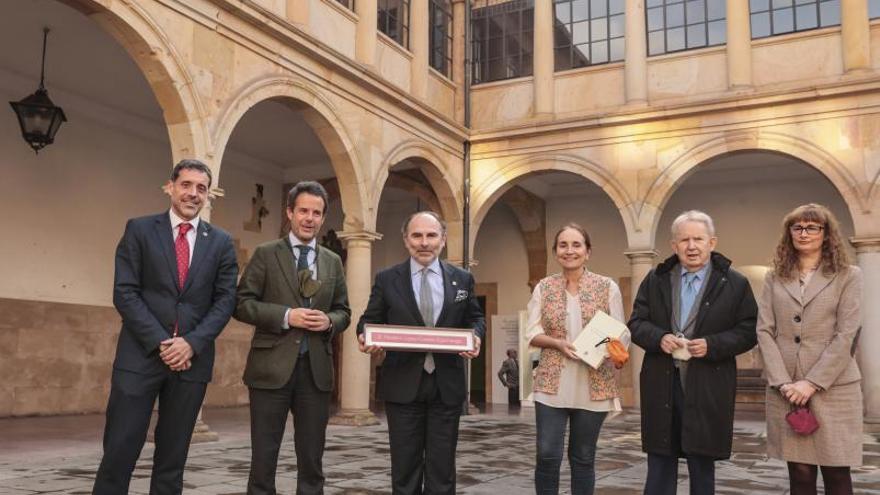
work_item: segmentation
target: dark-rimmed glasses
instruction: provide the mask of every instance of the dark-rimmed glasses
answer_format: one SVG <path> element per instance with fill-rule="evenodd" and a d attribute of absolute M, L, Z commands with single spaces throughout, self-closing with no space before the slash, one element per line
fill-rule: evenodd
<path fill-rule="evenodd" d="M 824 226 L 816 225 L 809 225 L 805 226 L 803 225 L 795 224 L 789 228 L 792 235 L 800 235 L 805 232 L 810 235 L 816 235 L 824 230 Z"/>

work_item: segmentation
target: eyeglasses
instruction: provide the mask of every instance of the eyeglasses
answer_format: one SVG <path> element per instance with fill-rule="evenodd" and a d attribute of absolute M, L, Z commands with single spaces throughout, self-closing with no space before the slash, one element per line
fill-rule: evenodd
<path fill-rule="evenodd" d="M 802 226 L 804 225 L 792 225 L 790 228 L 790 232 L 794 235 L 800 235 L 805 232 L 810 235 L 816 235 L 824 230 L 824 226 L 814 225 Z"/>

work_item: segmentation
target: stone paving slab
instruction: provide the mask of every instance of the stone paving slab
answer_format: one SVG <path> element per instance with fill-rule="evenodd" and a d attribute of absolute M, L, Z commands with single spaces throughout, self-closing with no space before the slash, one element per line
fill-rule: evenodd
<path fill-rule="evenodd" d="M 462 417 L 457 461 L 458 493 L 476 495 L 522 495 L 534 493 L 533 478 L 535 443 L 534 416 L 525 408 L 521 413 L 509 414 L 505 412 Z M 90 494 L 94 473 L 100 460 L 100 445 L 64 446 L 63 455 L 53 456 L 41 446 L 37 457 L 30 456 L 25 442 L 18 441 L 15 452 L 0 450 L 0 495 L 53 494 Z M 325 467 L 327 494 L 390 494 L 390 464 L 386 425 L 367 427 L 330 426 L 328 434 Z M 235 432 L 222 432 L 220 442 L 192 445 L 184 481 L 186 495 L 236 495 L 245 493 L 250 459 L 250 441 L 238 431 L 247 429 L 247 416 L 239 414 L 235 420 Z M 733 458 L 717 464 L 717 494 L 787 494 L 787 476 L 783 462 L 766 459 L 764 423 L 757 420 L 736 420 Z M 636 495 L 641 493 L 647 469 L 645 455 L 640 451 L 639 418 L 634 414 L 621 414 L 606 421 L 600 437 L 597 456 L 597 493 L 607 495 Z M 880 445 L 873 437 L 865 436 L 865 465 L 853 471 L 856 494 L 880 495 Z M 279 459 L 278 486 L 280 493 L 293 494 L 296 486 L 296 467 L 291 434 L 289 430 Z M 149 443 L 144 449 L 130 487 L 131 494 L 148 494 L 152 449 Z M 0 438 L 7 431 L 34 419 L 0 421 Z M 686 464 L 681 463 L 679 493 L 688 493 Z M 568 467 L 564 461 L 562 471 L 562 493 L 566 493 L 570 482 Z"/>

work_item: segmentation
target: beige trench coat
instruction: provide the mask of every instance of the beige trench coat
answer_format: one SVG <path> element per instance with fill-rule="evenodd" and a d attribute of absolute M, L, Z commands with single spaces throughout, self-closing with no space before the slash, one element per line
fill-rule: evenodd
<path fill-rule="evenodd" d="M 862 447 L 863 411 L 859 369 L 853 356 L 854 342 L 861 324 L 860 308 L 862 289 L 862 276 L 858 267 L 853 266 L 829 277 L 818 271 L 809 280 L 802 297 L 799 280 L 785 281 L 768 272 L 760 301 L 757 330 L 759 347 L 764 363 L 764 371 L 768 384 L 766 395 L 767 443 L 769 456 L 787 461 L 827 466 L 860 466 L 862 462 Z M 795 434 L 785 421 L 784 416 L 790 409 L 789 403 L 775 387 L 805 378 L 822 389 L 811 397 L 809 405 L 821 426 L 814 434 L 806 437 Z"/>

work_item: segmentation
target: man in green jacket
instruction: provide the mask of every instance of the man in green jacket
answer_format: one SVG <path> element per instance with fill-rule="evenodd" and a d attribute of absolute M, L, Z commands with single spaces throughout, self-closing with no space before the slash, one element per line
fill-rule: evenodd
<path fill-rule="evenodd" d="M 325 218 L 328 200 L 326 190 L 318 182 L 302 181 L 292 188 L 288 195 L 287 213 L 291 230 L 288 236 L 257 247 L 245 270 L 238 287 L 236 318 L 256 327 L 244 374 L 244 382 L 249 387 L 252 451 L 251 465 L 247 493 L 251 495 L 275 494 L 275 478 L 278 456 L 288 414 L 293 412 L 295 449 L 297 462 L 297 494 L 323 494 L 324 479 L 322 461 L 329 411 L 330 392 L 333 386 L 332 337 L 347 328 L 351 317 L 342 262 L 338 255 L 318 245 L 316 239 Z"/>

